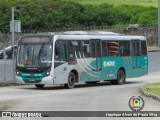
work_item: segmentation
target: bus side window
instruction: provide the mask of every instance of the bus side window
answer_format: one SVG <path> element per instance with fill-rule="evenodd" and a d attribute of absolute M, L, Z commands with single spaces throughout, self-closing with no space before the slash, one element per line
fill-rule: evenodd
<path fill-rule="evenodd" d="M 133 50 L 132 48 L 132 52 L 133 56 L 136 56 L 136 45 L 134 41 L 132 44 Z"/>
<path fill-rule="evenodd" d="M 146 41 L 141 41 L 141 55 L 143 56 L 147 55 L 147 50 Z"/>
<path fill-rule="evenodd" d="M 130 56 L 130 46 L 129 41 L 120 41 L 120 56 Z"/>
<path fill-rule="evenodd" d="M 68 58 L 71 59 L 80 58 L 80 55 L 79 54 L 81 50 L 81 42 L 79 41 L 74 41 L 76 40 L 72 41 L 68 41 Z"/>
<path fill-rule="evenodd" d="M 108 53 L 107 46 L 107 41 L 102 41 L 102 47 L 103 55 L 101 56 L 106 57 L 107 55 L 107 51 Z"/>
<path fill-rule="evenodd" d="M 108 56 L 119 56 L 119 42 L 117 41 L 109 41 L 107 42 L 108 52 Z"/>
<path fill-rule="evenodd" d="M 76 58 L 81 58 L 81 54 L 80 56 L 81 50 L 81 41 L 76 41 L 77 45 L 76 43 L 75 49 L 75 53 L 76 57 L 75 55 Z"/>
<path fill-rule="evenodd" d="M 82 46 L 81 57 L 84 58 L 89 58 L 91 53 L 90 49 L 90 45 L 89 41 L 82 41 Z"/>
<path fill-rule="evenodd" d="M 61 44 L 56 43 L 55 50 L 55 59 L 67 59 L 66 54 L 66 45 L 61 43 Z"/>
<path fill-rule="evenodd" d="M 133 47 L 132 45 L 133 49 L 132 48 L 133 51 L 133 56 L 140 56 L 140 42 L 138 41 L 133 41 L 132 43 Z"/>
<path fill-rule="evenodd" d="M 136 47 L 136 55 L 139 56 L 140 56 L 140 42 L 137 42 Z"/>

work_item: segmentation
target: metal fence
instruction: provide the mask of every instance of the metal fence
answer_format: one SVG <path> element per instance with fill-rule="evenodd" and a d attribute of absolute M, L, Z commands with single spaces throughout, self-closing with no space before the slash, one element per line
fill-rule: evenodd
<path fill-rule="evenodd" d="M 20 33 L 16 33 L 15 36 L 15 43 L 19 42 L 18 41 L 18 39 L 21 35 L 28 34 L 36 34 L 52 32 L 56 32 L 71 31 L 107 31 L 119 33 L 129 35 L 141 35 L 146 37 L 148 42 L 149 47 L 150 46 L 157 45 L 158 39 L 158 26 L 156 25 L 152 26 L 154 25 L 149 25 L 145 26 L 141 26 L 137 28 L 129 28 L 129 29 L 125 26 L 119 26 L 107 27 L 109 26 L 92 27 L 78 28 L 78 27 L 73 28 L 69 28 L 53 29 L 37 30 L 24 30 Z M 0 34 L 0 49 L 3 49 L 5 45 L 6 46 L 11 45 L 11 34 L 7 32 L 3 31 L 1 31 Z"/>
<path fill-rule="evenodd" d="M 51 32 L 55 32 L 72 31 L 107 31 L 119 33 L 129 35 L 141 35 L 146 37 L 147 38 L 148 46 L 153 46 L 157 45 L 158 41 L 158 26 L 156 25 L 150 25 L 146 26 L 141 26 L 137 28 L 128 28 L 125 26 L 118 26 L 110 27 L 106 26 L 100 27 L 95 27 L 77 28 L 64 28 L 60 29 L 44 30 L 36 31 L 38 30 L 25 30 L 20 33 L 16 33 L 15 36 L 15 44 L 17 44 L 18 40 L 18 39 L 21 35 L 28 34 L 38 34 Z M 0 59 L 0 83 L 10 83 L 14 82 L 13 79 L 13 70 L 12 59 L 6 59 L 8 60 Z M 1 31 L 0 34 L 0 50 L 5 49 L 6 47 L 11 45 L 11 33 L 5 32 L 6 31 Z"/>

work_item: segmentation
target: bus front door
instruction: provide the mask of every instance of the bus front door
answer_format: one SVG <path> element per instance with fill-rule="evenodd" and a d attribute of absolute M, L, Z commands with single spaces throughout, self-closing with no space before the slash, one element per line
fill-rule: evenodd
<path fill-rule="evenodd" d="M 91 58 L 92 56 L 91 64 L 90 69 L 91 67 L 91 71 L 89 75 L 89 81 L 97 81 L 101 80 L 101 76 L 102 64 L 101 51 L 101 47 L 100 40 L 92 40 L 90 41 L 91 47 Z"/>
<path fill-rule="evenodd" d="M 140 49 L 140 41 L 138 40 L 133 40 L 132 43 L 132 65 L 133 75 L 132 73 L 133 77 L 137 77 L 141 75 L 141 71 L 140 56 L 140 52 L 141 54 Z"/>

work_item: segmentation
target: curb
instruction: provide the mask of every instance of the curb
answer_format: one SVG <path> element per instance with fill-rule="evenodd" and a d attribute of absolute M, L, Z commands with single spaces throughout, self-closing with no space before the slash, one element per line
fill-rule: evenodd
<path fill-rule="evenodd" d="M 160 50 L 148 50 L 148 52 L 159 52 Z"/>
<path fill-rule="evenodd" d="M 150 97 L 159 101 L 160 101 L 160 96 L 147 92 L 143 89 L 144 85 L 142 87 L 141 85 L 141 90 L 142 94 L 143 94 L 148 97 Z"/>
<path fill-rule="evenodd" d="M 160 46 L 147 46 L 148 53 L 149 52 L 159 52 L 160 50 Z"/>

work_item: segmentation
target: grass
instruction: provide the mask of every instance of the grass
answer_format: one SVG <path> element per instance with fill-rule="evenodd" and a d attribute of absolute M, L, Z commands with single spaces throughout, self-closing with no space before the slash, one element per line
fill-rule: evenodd
<path fill-rule="evenodd" d="M 5 110 L 7 110 L 11 108 L 12 107 L 14 107 L 18 105 L 19 103 L 20 105 L 20 99 L 14 99 L 10 100 L 0 100 L 0 111 Z"/>
<path fill-rule="evenodd" d="M 149 6 L 153 6 L 158 7 L 158 0 L 69 0 L 72 1 L 77 2 L 83 4 L 91 4 L 95 5 L 98 4 L 107 3 L 117 5 L 123 4 L 134 5 L 142 5 L 148 7 Z"/>
<path fill-rule="evenodd" d="M 160 96 L 160 83 L 151 83 L 146 85 L 145 84 L 144 89 L 145 91 L 156 95 Z"/>

